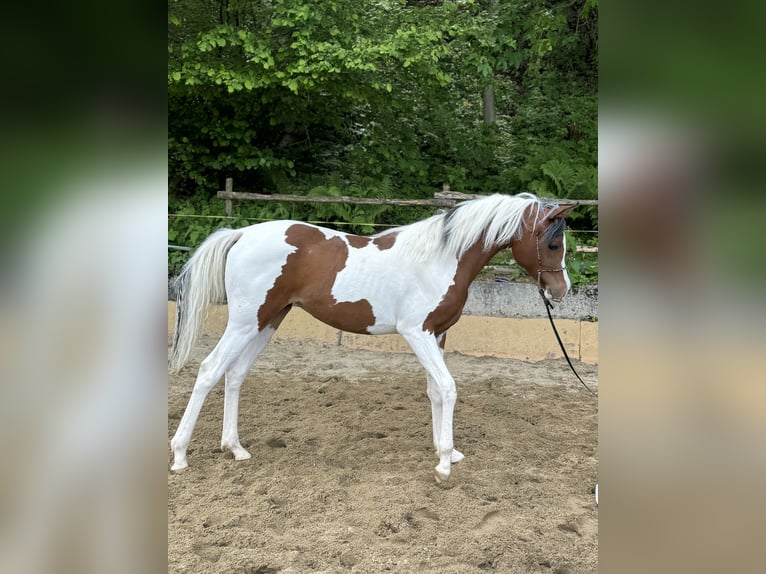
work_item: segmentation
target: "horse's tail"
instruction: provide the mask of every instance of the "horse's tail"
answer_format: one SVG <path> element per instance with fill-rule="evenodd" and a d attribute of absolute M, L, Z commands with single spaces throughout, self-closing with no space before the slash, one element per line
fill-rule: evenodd
<path fill-rule="evenodd" d="M 225 299 L 224 273 L 228 251 L 241 236 L 241 230 L 221 229 L 212 234 L 200 245 L 187 262 L 175 282 L 176 290 L 176 326 L 169 361 L 171 369 L 178 370 L 186 363 L 190 355 L 207 307 L 211 303 L 223 303 Z"/>

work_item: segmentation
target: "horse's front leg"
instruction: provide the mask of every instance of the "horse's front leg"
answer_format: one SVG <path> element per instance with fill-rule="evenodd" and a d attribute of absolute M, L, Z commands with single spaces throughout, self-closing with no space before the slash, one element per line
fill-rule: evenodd
<path fill-rule="evenodd" d="M 437 456 L 440 456 L 440 449 L 439 445 L 442 422 L 443 403 L 438 386 L 430 375 L 427 375 L 427 395 L 431 403 L 433 442 Z M 452 463 L 457 463 L 461 461 L 465 458 L 463 454 L 453 446 L 452 453 L 450 458 Z"/>
<path fill-rule="evenodd" d="M 442 413 L 442 403 L 439 394 L 438 387 L 431 375 L 427 373 L 427 394 L 431 403 L 432 419 L 433 443 L 438 457 L 439 455 L 439 437 L 441 429 Z M 443 361 L 446 339 L 446 331 L 436 338 L 437 340 Z M 464 455 L 453 446 L 451 458 L 451 463 L 457 463 L 464 459 Z"/>
<path fill-rule="evenodd" d="M 455 383 L 443 360 L 443 351 L 440 347 L 436 337 L 428 331 L 414 329 L 406 331 L 400 331 L 425 369 L 429 378 L 429 386 L 428 395 L 432 405 L 432 414 L 434 418 L 434 442 L 440 461 L 435 469 L 437 480 L 446 481 L 450 476 L 453 459 L 453 415 L 456 398 Z M 462 454 L 458 453 L 458 460 L 462 458 Z"/>

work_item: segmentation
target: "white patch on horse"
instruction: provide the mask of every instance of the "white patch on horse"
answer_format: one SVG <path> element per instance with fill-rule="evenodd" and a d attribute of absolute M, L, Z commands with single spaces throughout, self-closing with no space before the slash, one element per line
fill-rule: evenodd
<path fill-rule="evenodd" d="M 439 304 L 453 282 L 457 266 L 457 258 L 443 257 L 419 263 L 414 263 L 402 257 L 403 240 L 398 239 L 390 249 L 381 250 L 371 242 L 362 248 L 349 247 L 349 252 L 345 267 L 337 274 L 332 290 L 333 297 L 339 302 L 354 302 L 364 299 L 371 305 L 375 323 L 367 329 L 370 334 L 389 334 L 397 332 L 399 325 L 420 325 Z"/>
<path fill-rule="evenodd" d="M 230 309 L 229 313 L 230 317 L 248 317 L 257 323 L 257 313 L 266 301 L 267 296 L 281 274 L 288 257 L 298 249 L 284 240 L 286 230 L 297 222 L 287 221 L 273 221 L 249 227 L 229 252 L 225 280 Z M 258 325 L 258 331 L 263 330 L 267 325 Z"/>

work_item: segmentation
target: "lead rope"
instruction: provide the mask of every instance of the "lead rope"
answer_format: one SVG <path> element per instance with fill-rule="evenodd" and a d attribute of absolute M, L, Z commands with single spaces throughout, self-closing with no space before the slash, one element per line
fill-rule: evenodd
<path fill-rule="evenodd" d="M 545 297 L 544 290 L 540 287 L 539 292 L 544 302 L 548 317 L 559 345 L 570 368 L 583 387 L 592 395 L 598 399 L 598 395 L 593 390 L 589 388 L 576 371 L 565 349 L 565 347 L 561 339 L 557 330 L 550 310 L 553 306 Z"/>

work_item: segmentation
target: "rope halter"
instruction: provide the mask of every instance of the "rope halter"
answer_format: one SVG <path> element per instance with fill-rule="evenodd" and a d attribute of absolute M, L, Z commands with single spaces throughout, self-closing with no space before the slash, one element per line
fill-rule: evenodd
<path fill-rule="evenodd" d="M 542 263 L 539 246 L 541 233 L 536 234 L 536 250 L 538 262 L 538 266 L 537 281 L 538 287 L 542 288 L 541 283 L 541 274 L 544 272 L 562 272 L 566 271 L 566 264 L 562 267 L 558 268 L 544 268 Z"/>

